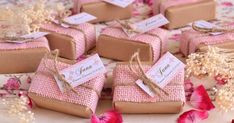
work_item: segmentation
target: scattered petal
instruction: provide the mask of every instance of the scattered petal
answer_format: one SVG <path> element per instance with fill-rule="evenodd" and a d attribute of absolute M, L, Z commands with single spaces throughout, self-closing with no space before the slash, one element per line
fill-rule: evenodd
<path fill-rule="evenodd" d="M 91 123 L 120 123 L 124 122 L 122 120 L 122 116 L 118 111 L 114 110 L 109 110 L 111 111 L 108 111 L 103 114 L 99 116 L 96 116 L 94 113 L 91 118 Z"/>
<path fill-rule="evenodd" d="M 194 91 L 191 96 L 190 100 L 190 104 L 194 107 L 198 109 L 205 110 L 210 110 L 214 108 L 215 108 L 215 107 L 210 98 L 208 95 L 208 94 L 203 85 L 202 85 L 198 86 L 198 87 L 194 89 Z"/>
<path fill-rule="evenodd" d="M 192 110 L 185 112 L 182 114 L 180 116 L 177 120 L 177 123 L 196 123 L 207 118 L 208 118 L 208 113 L 209 112 L 205 111 Z"/>

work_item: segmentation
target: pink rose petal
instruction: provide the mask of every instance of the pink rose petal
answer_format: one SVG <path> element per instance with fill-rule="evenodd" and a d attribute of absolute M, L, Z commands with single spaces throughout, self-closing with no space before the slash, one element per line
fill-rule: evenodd
<path fill-rule="evenodd" d="M 179 116 L 178 120 L 177 118 L 177 123 L 198 123 L 198 122 L 207 118 L 208 118 L 208 113 L 209 112 L 205 111 L 191 110 L 186 112 L 185 112 Z"/>
<path fill-rule="evenodd" d="M 123 122 L 122 117 L 122 116 L 118 111 L 114 110 L 111 110 L 104 113 L 104 114 L 100 116 L 96 116 L 94 113 L 91 118 L 91 123 L 121 123 Z"/>
<path fill-rule="evenodd" d="M 195 108 L 203 110 L 210 110 L 214 108 L 215 108 L 215 107 L 212 102 L 209 96 L 208 95 L 208 94 L 203 85 L 202 85 L 198 86 L 198 87 L 194 89 L 194 91 L 191 96 L 190 100 L 190 104 Z"/>

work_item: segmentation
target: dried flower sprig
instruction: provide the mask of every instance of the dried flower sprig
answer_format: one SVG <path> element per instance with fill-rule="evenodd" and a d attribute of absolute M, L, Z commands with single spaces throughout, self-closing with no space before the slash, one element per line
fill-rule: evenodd
<path fill-rule="evenodd" d="M 53 11 L 49 9 L 47 9 L 45 3 L 47 1 L 43 0 L 38 0 L 35 4 L 26 6 L 13 6 L 4 8 L 0 8 L 0 24 L 1 28 L 0 33 L 0 37 L 16 37 L 20 35 L 28 34 L 29 33 L 38 31 L 41 25 L 42 24 L 47 22 L 48 21 L 53 19 L 52 12 L 53 14 Z"/>
<path fill-rule="evenodd" d="M 28 105 L 30 101 L 28 97 L 24 96 L 19 96 L 21 97 L 15 97 L 12 99 L 2 99 L 1 102 L 6 108 L 9 114 L 12 118 L 17 118 L 19 122 L 20 123 L 34 123 L 35 121 L 34 113 L 28 109 L 31 107 Z"/>
<path fill-rule="evenodd" d="M 216 100 L 217 103 L 219 108 L 223 111 L 228 112 L 226 111 L 234 110 L 234 59 L 234 50 L 232 49 L 225 49 L 214 47 L 209 46 L 207 51 L 203 51 L 191 54 L 187 60 L 186 73 L 186 77 L 193 76 L 199 77 L 206 76 L 219 77 L 219 79 L 224 80 L 225 80 L 225 84 L 219 90 L 215 90 L 217 91 Z"/>
<path fill-rule="evenodd" d="M 225 84 L 219 91 L 218 89 L 218 93 L 216 97 L 216 101 L 218 105 L 219 108 L 223 111 L 227 112 L 231 110 L 234 110 L 234 80 L 229 81 L 227 84 Z"/>
<path fill-rule="evenodd" d="M 226 79 L 227 78 L 233 78 L 234 76 L 233 72 L 234 58 L 234 50 L 228 49 L 223 49 L 209 46 L 207 51 L 197 52 L 192 54 L 188 56 L 186 68 L 186 77 L 194 76 L 198 77 L 207 76 L 218 76 L 218 75 Z"/>

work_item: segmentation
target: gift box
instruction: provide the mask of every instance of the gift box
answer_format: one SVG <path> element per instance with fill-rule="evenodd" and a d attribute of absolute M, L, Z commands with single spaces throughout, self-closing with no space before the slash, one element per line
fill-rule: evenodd
<path fill-rule="evenodd" d="M 187 30 L 182 33 L 181 39 L 180 50 L 182 53 L 182 54 L 186 56 L 190 54 L 195 52 L 197 50 L 207 50 L 207 46 L 210 45 L 216 46 L 222 48 L 232 49 L 234 44 L 233 43 L 232 41 L 234 40 L 234 33 L 228 32 L 230 33 L 225 33 L 217 35 L 212 35 L 207 33 L 203 33 L 193 30 Z"/>
<path fill-rule="evenodd" d="M 60 53 L 60 56 L 67 59 L 74 60 L 78 58 L 89 50 L 93 48 L 96 44 L 96 33 L 95 26 L 87 23 L 81 24 L 77 27 L 79 29 L 71 28 L 66 28 L 59 25 L 58 24 L 50 23 L 51 24 L 47 24 L 43 25 L 41 30 L 50 32 L 51 33 L 46 36 L 48 40 L 51 50 L 59 49 Z"/>
<path fill-rule="evenodd" d="M 97 44 L 97 52 L 98 52 L 100 56 L 107 58 L 123 61 L 128 61 L 132 54 L 138 50 L 139 48 L 140 52 L 140 57 L 142 61 L 157 61 L 163 53 L 164 54 L 167 50 L 167 36 L 168 34 L 166 30 L 158 28 L 152 30 L 143 34 L 139 34 L 135 36 L 131 37 L 127 37 L 129 36 L 120 28 L 122 27 L 108 27 L 103 30 L 102 31 L 98 39 Z"/>
<path fill-rule="evenodd" d="M 161 13 L 171 22 L 165 26 L 169 29 L 178 28 L 187 25 L 187 24 L 197 20 L 211 20 L 215 19 L 216 15 L 216 2 L 213 0 L 169 0 L 165 1 L 159 0 L 154 0 L 154 3 L 153 8 L 154 14 L 158 14 Z"/>
<path fill-rule="evenodd" d="M 129 67 L 129 63 L 121 63 L 116 66 L 116 67 L 113 74 L 114 78 L 114 89 L 113 104 L 116 109 L 123 113 L 176 113 L 180 112 L 183 106 L 185 101 L 184 82 L 184 68 L 180 68 L 174 76 L 170 81 L 171 82 L 162 89 L 168 93 L 168 95 L 163 94 L 162 90 L 161 92 L 160 90 L 160 95 L 150 96 L 139 87 L 136 83 L 136 82 L 139 78 L 135 75 L 133 73 L 130 69 Z M 144 72 L 148 71 L 148 70 L 153 66 L 147 63 L 142 63 L 142 67 Z M 133 67 L 138 67 L 138 65 L 134 64 Z M 155 73 L 157 73 L 156 70 Z"/>
<path fill-rule="evenodd" d="M 1 42 L 0 40 L 0 53 L 1 51 L 0 58 L 0 72 L 1 74 L 18 73 L 24 73 L 35 72 L 42 58 L 45 54 L 45 53 L 49 52 L 49 47 L 47 39 L 44 37 L 40 37 L 42 38 L 34 39 L 33 40 L 33 41 L 17 43 L 11 43 L 3 41 Z"/>
<path fill-rule="evenodd" d="M 54 59 L 48 58 L 44 58 L 39 66 L 35 76 L 32 78 L 32 82 L 29 91 L 29 95 L 36 104 L 37 106 L 52 110 L 69 114 L 83 117 L 87 117 L 91 116 L 95 112 L 99 97 L 101 91 L 104 83 L 104 79 L 105 79 L 103 74 L 96 77 L 97 78 L 92 79 L 85 83 L 74 88 L 73 88 L 76 92 L 76 93 L 71 90 L 64 92 L 61 91 L 54 77 L 54 76 L 46 66 L 54 66 Z M 74 64 L 74 61 L 72 61 L 65 59 L 61 58 L 57 60 L 57 66 L 58 70 L 61 70 L 66 68 Z"/>
<path fill-rule="evenodd" d="M 90 14 L 98 18 L 90 22 L 93 23 L 102 22 L 115 20 L 116 19 L 129 19 L 132 15 L 132 5 L 127 6 L 126 8 L 122 8 L 108 3 L 100 0 L 73 0 L 74 2 L 74 9 L 73 9 L 75 13 L 85 12 Z M 106 14 L 103 14 L 104 13 Z"/>

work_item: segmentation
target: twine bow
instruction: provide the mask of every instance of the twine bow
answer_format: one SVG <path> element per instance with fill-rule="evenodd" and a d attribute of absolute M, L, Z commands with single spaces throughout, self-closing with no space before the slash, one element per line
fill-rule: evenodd
<path fill-rule="evenodd" d="M 46 69 L 60 81 L 62 82 L 64 90 L 66 91 L 64 92 L 68 92 L 70 90 L 75 93 L 75 94 L 80 95 L 72 86 L 65 78 L 62 74 L 59 73 L 59 70 L 57 66 L 58 62 L 59 54 L 59 50 L 56 50 L 52 51 L 53 52 L 47 54 L 46 56 L 45 54 L 45 59 L 49 59 L 47 58 L 52 55 L 53 55 L 53 66 L 51 67 L 50 68 L 46 62 L 45 62 L 46 60 L 44 61 L 44 65 Z M 100 96 L 100 92 L 97 90 L 87 85 L 81 84 L 83 85 L 78 85 L 87 89 L 89 89 L 95 92 L 98 96 L 99 98 Z"/>
<path fill-rule="evenodd" d="M 194 22 L 192 25 L 192 28 L 196 31 L 204 33 L 209 33 L 222 32 L 226 33 L 227 32 L 233 32 L 234 30 L 234 29 L 230 29 L 220 28 L 215 27 L 209 28 L 201 27 L 197 26 Z"/>
<path fill-rule="evenodd" d="M 66 92 L 70 90 L 73 90 L 71 91 L 79 95 L 77 92 L 71 85 L 64 77 L 64 76 L 60 74 L 58 69 L 57 66 L 58 62 L 59 50 L 55 50 L 50 53 L 54 56 L 53 63 L 54 61 L 53 66 L 53 68 L 49 67 L 44 61 L 44 66 L 45 66 L 47 70 L 49 70 L 50 73 L 56 77 L 57 77 L 57 79 L 61 81 L 62 83 L 63 81 L 63 88 L 65 89 L 65 93 Z M 48 56 L 50 55 L 45 55 L 45 58 L 48 59 Z"/>
<path fill-rule="evenodd" d="M 117 23 L 121 25 L 121 27 L 115 26 L 113 25 L 108 27 L 122 29 L 124 29 L 122 28 L 126 29 L 127 32 L 132 33 L 140 34 L 141 32 L 136 30 L 131 24 L 133 24 L 131 22 L 126 20 L 127 21 L 122 22 L 119 20 L 115 20 Z M 156 37 L 159 39 L 160 43 L 160 57 L 163 53 L 163 48 L 162 50 L 163 46 L 163 41 L 161 37 L 157 34 L 149 32 L 145 32 L 145 34 Z"/>
<path fill-rule="evenodd" d="M 135 29 L 134 28 L 131 24 L 133 24 L 131 22 L 127 20 L 123 22 L 119 21 L 121 20 L 116 20 L 116 22 L 120 24 L 123 28 L 127 30 L 128 33 L 137 33 L 137 34 L 141 32 L 139 31 L 138 31 Z"/>
<path fill-rule="evenodd" d="M 160 91 L 161 92 L 162 92 L 166 95 L 168 96 L 169 95 L 166 91 L 161 88 L 156 84 L 155 84 L 153 80 L 147 76 L 143 69 L 140 58 L 139 57 L 139 51 L 138 51 L 134 53 L 131 58 L 129 62 L 129 68 L 133 74 L 134 73 L 140 80 L 142 80 L 144 84 L 148 86 L 152 91 L 160 97 L 161 97 Z M 135 59 L 138 67 L 138 71 L 134 69 L 133 64 L 133 62 Z"/>

